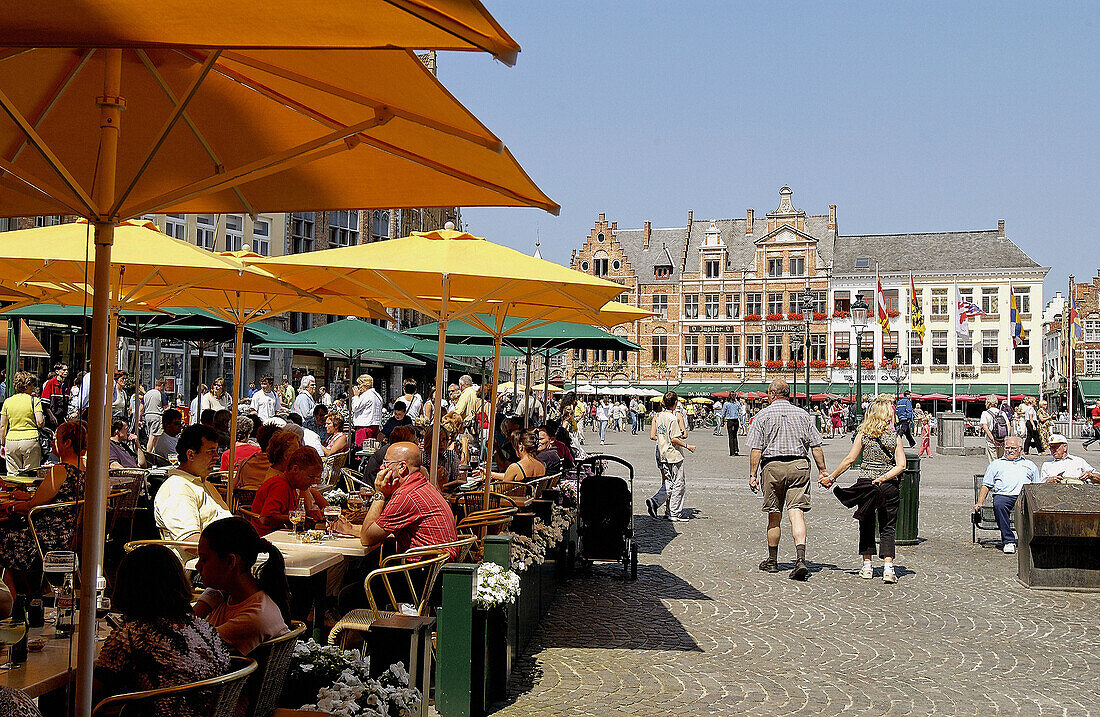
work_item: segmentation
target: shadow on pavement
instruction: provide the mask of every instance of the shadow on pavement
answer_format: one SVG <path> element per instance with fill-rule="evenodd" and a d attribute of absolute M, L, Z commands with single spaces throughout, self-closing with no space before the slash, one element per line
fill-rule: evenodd
<path fill-rule="evenodd" d="M 678 535 L 673 523 L 662 518 L 654 519 L 647 514 L 634 515 L 635 539 L 640 554 L 659 555 Z M 642 566 L 639 566 L 639 580 L 641 576 Z"/>

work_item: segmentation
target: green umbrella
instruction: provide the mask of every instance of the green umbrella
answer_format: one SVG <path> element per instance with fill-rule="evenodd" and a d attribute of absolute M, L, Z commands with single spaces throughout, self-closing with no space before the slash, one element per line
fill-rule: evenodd
<path fill-rule="evenodd" d="M 509 334 L 508 330 L 525 320 L 521 318 L 507 318 L 504 325 L 505 335 L 503 341 L 521 351 L 530 347 L 533 351 L 540 352 L 548 350 L 555 352 L 572 349 L 638 351 L 642 348 L 633 342 L 590 325 L 565 322 L 555 322 Z M 448 347 L 454 342 L 469 344 L 492 345 L 492 335 L 463 321 L 456 321 L 453 326 L 448 325 Z M 405 330 L 407 335 L 419 338 L 431 338 L 437 335 L 438 325 L 431 323 Z M 491 323 L 490 317 L 480 317 L 484 323 Z"/>

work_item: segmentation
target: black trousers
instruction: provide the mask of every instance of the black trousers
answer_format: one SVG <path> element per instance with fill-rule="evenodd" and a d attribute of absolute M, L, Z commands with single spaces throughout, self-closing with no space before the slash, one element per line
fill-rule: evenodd
<path fill-rule="evenodd" d="M 739 453 L 738 441 L 739 421 L 738 419 L 726 419 L 726 428 L 728 435 L 728 439 L 730 456 L 738 455 Z"/>
<path fill-rule="evenodd" d="M 1031 422 L 1025 422 L 1025 432 L 1026 434 L 1023 447 L 1023 454 L 1029 453 L 1031 447 L 1035 447 L 1038 453 L 1043 453 L 1042 441 L 1037 426 Z"/>
<path fill-rule="evenodd" d="M 899 437 L 906 437 L 910 448 L 915 446 L 915 441 L 912 432 L 910 420 L 898 420 L 896 428 L 896 432 Z"/>
<path fill-rule="evenodd" d="M 880 534 L 879 538 L 878 553 L 880 558 L 895 557 L 895 535 L 900 495 L 897 480 L 889 480 L 879 485 L 882 501 L 876 510 L 868 510 L 859 517 L 859 555 L 870 555 L 875 553 L 876 543 L 875 537 L 876 517 Z"/>

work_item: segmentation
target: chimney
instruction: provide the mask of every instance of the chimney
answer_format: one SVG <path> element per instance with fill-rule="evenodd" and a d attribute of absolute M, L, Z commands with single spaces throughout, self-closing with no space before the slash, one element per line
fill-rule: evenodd
<path fill-rule="evenodd" d="M 603 213 L 599 213 L 598 216 L 598 223 L 604 223 L 605 221 L 605 214 Z"/>
<path fill-rule="evenodd" d="M 651 237 L 651 221 L 645 221 L 643 228 L 643 250 L 648 250 Z"/>
<path fill-rule="evenodd" d="M 1005 235 L 1005 220 L 1001 219 L 1002 220 L 998 220 L 998 236 L 1003 238 Z"/>
<path fill-rule="evenodd" d="M 610 228 L 613 230 L 617 230 L 617 221 L 613 221 Z"/>
<path fill-rule="evenodd" d="M 753 234 L 754 230 L 753 226 L 754 222 L 754 210 L 750 207 L 747 211 L 747 217 L 746 234 Z"/>
<path fill-rule="evenodd" d="M 835 231 L 837 227 L 836 214 L 836 204 L 829 204 L 829 212 L 828 229 L 834 231 Z"/>
<path fill-rule="evenodd" d="M 693 219 L 693 210 L 688 210 L 688 216 L 687 220 L 689 232 Z"/>

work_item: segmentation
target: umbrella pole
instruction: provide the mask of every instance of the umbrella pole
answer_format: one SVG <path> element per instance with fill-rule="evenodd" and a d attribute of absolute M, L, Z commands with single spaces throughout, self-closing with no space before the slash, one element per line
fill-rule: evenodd
<path fill-rule="evenodd" d="M 549 417 L 549 406 L 548 399 L 549 389 L 549 370 L 550 350 L 546 349 L 544 356 L 544 384 L 542 402 L 545 416 Z"/>
<path fill-rule="evenodd" d="M 484 509 L 490 509 L 490 484 L 492 469 L 495 433 L 496 401 L 497 385 L 503 329 L 503 317 L 498 322 L 497 330 L 494 336 L 492 373 L 487 384 L 490 388 L 489 407 L 488 413 L 489 426 L 486 450 L 484 496 Z"/>
<path fill-rule="evenodd" d="M 523 424 L 525 430 L 529 429 L 530 403 L 532 394 L 531 385 L 532 341 L 529 338 L 527 348 L 525 374 L 524 411 L 524 419 Z"/>
<path fill-rule="evenodd" d="M 96 217 L 94 228 L 95 258 L 93 284 L 92 358 L 91 364 L 89 432 L 81 570 L 81 599 L 79 609 L 76 696 L 76 713 L 82 717 L 90 717 L 93 697 L 93 670 L 95 658 L 96 594 L 98 571 L 103 558 L 106 522 L 107 466 L 109 429 L 107 374 L 110 356 L 110 278 L 114 223 L 107 216 Z M 104 211 L 114 203 L 117 158 L 122 100 L 120 96 L 122 49 L 105 49 L 104 93 L 97 101 L 101 111 L 101 131 L 97 178 L 94 189 L 95 205 Z"/>
<path fill-rule="evenodd" d="M 240 396 L 242 380 L 242 373 L 241 366 L 243 362 L 242 352 L 244 332 L 244 324 L 238 311 L 238 321 L 235 327 L 235 352 L 233 386 L 233 409 L 231 413 L 228 472 L 227 473 L 227 504 L 232 510 L 233 502 L 235 467 L 235 457 L 236 435 L 240 405 Z M 238 310 L 239 308 L 239 292 L 238 294 Z"/>
<path fill-rule="evenodd" d="M 435 375 L 435 395 L 432 422 L 432 440 L 430 448 L 430 471 L 429 482 L 433 485 L 437 485 L 437 477 L 438 473 L 442 394 L 443 390 L 445 351 L 445 344 L 447 332 L 447 306 L 449 295 L 449 274 L 445 273 L 442 276 L 442 286 L 440 319 L 438 323 L 437 350 L 437 359 Z"/>

